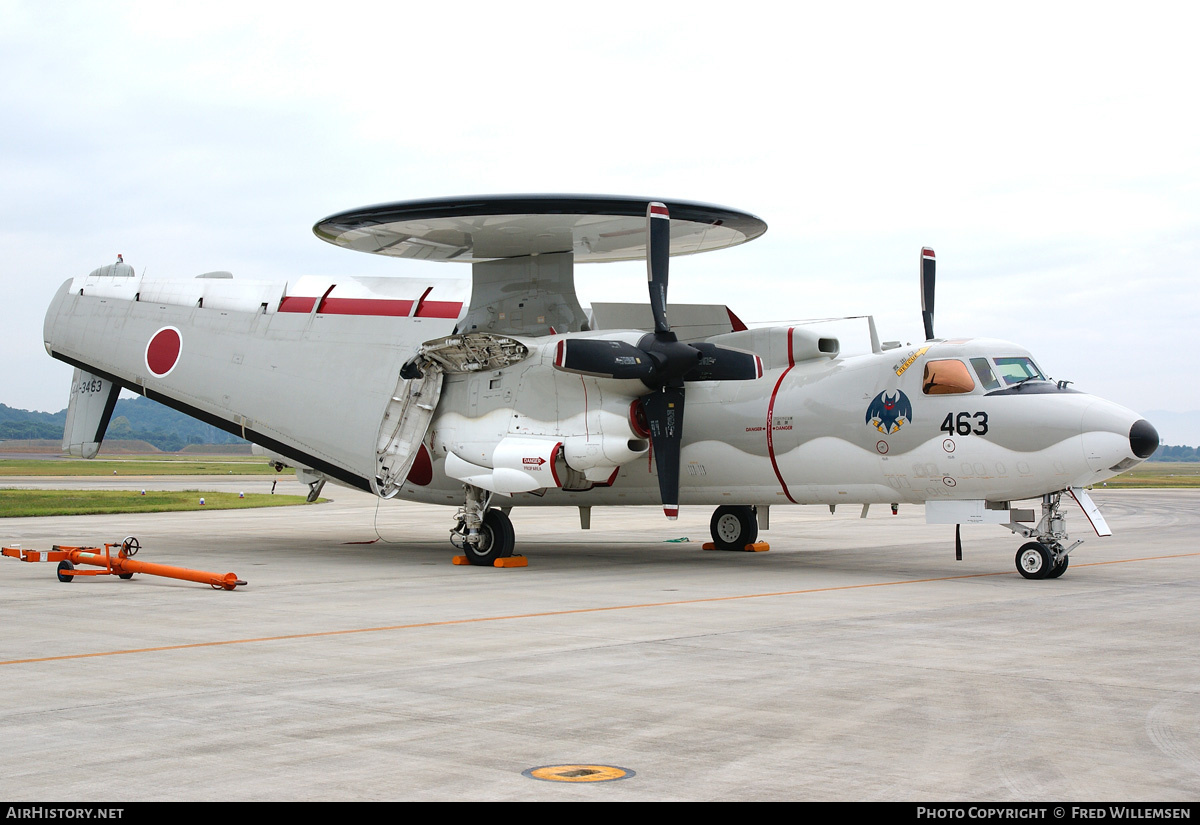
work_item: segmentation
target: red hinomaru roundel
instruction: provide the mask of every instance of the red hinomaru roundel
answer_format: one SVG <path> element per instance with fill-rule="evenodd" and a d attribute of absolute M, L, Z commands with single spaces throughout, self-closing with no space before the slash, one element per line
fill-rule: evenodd
<path fill-rule="evenodd" d="M 171 325 L 163 328 L 156 332 L 147 345 L 145 357 L 146 365 L 151 374 L 160 378 L 164 377 L 172 371 L 176 365 L 182 348 L 182 339 L 180 331 Z"/>

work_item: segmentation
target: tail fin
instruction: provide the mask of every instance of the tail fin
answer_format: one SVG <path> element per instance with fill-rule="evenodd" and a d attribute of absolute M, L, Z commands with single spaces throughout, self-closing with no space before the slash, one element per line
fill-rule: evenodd
<path fill-rule="evenodd" d="M 111 381 L 76 368 L 73 378 L 63 438 L 63 451 L 72 455 L 90 459 L 97 455 L 121 389 Z"/>

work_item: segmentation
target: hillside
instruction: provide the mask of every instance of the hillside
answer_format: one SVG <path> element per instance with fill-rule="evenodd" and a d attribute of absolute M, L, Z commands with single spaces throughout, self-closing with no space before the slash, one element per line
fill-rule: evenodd
<path fill-rule="evenodd" d="M 107 439 L 142 440 L 163 451 L 176 452 L 189 445 L 210 444 L 228 445 L 235 444 L 247 444 L 244 440 L 143 397 L 118 400 L 107 431 Z M 50 413 L 21 410 L 0 403 L 0 441 L 14 440 L 51 439 L 61 441 L 65 424 L 66 410 Z"/>

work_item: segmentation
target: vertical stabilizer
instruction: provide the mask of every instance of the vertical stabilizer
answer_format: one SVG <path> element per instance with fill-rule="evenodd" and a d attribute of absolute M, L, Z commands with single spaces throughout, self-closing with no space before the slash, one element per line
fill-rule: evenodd
<path fill-rule="evenodd" d="M 63 450 L 72 455 L 90 459 L 97 455 L 118 397 L 120 388 L 108 380 L 76 368 L 73 378 L 64 431 Z"/>

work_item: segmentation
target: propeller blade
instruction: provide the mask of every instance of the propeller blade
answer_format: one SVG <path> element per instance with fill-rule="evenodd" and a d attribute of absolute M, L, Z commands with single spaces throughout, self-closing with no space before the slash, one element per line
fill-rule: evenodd
<path fill-rule="evenodd" d="M 683 375 L 683 381 L 728 380 L 755 380 L 763 375 L 761 358 L 752 353 L 703 342 L 698 342 L 689 345 L 700 352 L 701 356 L 698 365 Z"/>
<path fill-rule="evenodd" d="M 652 202 L 647 206 L 647 262 L 650 302 L 655 320 L 655 333 L 670 333 L 670 327 L 666 317 L 666 306 L 668 279 L 670 236 L 670 225 L 669 212 L 664 203 Z"/>
<path fill-rule="evenodd" d="M 935 268 L 936 264 L 934 250 L 925 246 L 921 251 L 921 267 L 920 274 L 922 315 L 926 340 L 933 340 L 935 336 L 933 323 L 935 296 Z"/>
<path fill-rule="evenodd" d="M 684 392 L 682 388 L 666 387 L 659 391 L 650 393 L 641 399 L 650 431 L 659 484 L 661 500 L 666 518 L 673 520 L 678 517 L 678 510 L 682 433 L 684 402 Z"/>
<path fill-rule="evenodd" d="M 646 353 L 634 345 L 614 340 L 585 338 L 581 339 L 564 339 L 558 342 L 553 366 L 563 371 L 579 374 L 617 379 L 638 379 L 650 382 L 656 375 L 656 364 Z"/>

